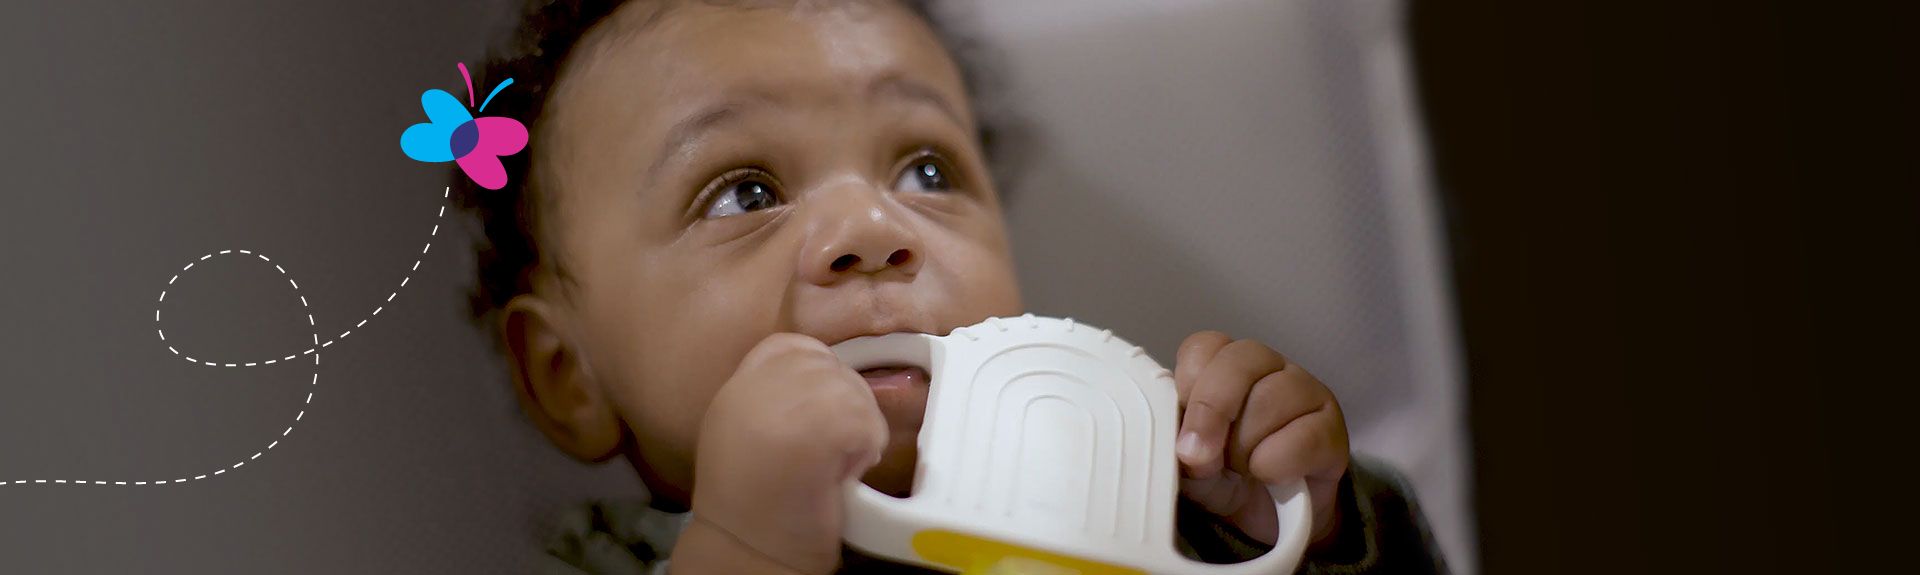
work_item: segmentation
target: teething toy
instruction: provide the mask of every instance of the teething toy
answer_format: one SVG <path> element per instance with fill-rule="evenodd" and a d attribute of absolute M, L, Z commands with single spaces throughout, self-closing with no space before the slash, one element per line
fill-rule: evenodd
<path fill-rule="evenodd" d="M 1088 575 L 1279 575 L 1294 570 L 1304 550 L 1312 521 L 1304 482 L 1268 487 L 1278 510 L 1280 541 L 1270 553 L 1241 564 L 1206 564 L 1176 553 L 1174 514 L 1178 495 L 1178 465 L 1174 450 L 1180 412 L 1173 377 L 1142 350 L 1107 331 L 1064 319 L 1028 316 L 996 318 L 940 336 L 903 333 L 852 339 L 832 348 L 853 369 L 908 365 L 925 368 L 930 377 L 930 392 L 919 442 L 913 495 L 898 500 L 855 481 L 848 483 L 844 539 L 855 548 L 891 560 L 952 572 L 989 569 Z"/>

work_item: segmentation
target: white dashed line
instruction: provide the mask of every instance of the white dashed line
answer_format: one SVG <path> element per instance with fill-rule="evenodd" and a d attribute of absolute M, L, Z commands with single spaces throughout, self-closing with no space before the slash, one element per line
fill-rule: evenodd
<path fill-rule="evenodd" d="M 300 355 L 313 355 L 315 366 L 319 364 L 320 356 L 314 352 L 350 335 L 350 330 L 341 334 L 340 338 L 321 343 L 316 332 L 312 337 L 317 347 L 276 360 L 245 362 L 244 367 L 268 365 L 283 361 L 290 362 Z M 230 468 L 220 469 L 208 474 L 168 481 L 132 481 L 132 485 L 155 485 L 184 483 L 226 473 L 230 469 L 237 469 L 263 455 L 263 451 L 254 454 L 246 460 L 233 464 Z M 190 271 L 198 261 L 205 261 L 215 256 L 234 253 L 253 255 L 262 261 L 272 263 L 265 254 L 255 254 L 248 250 L 222 250 L 216 253 L 209 253 L 183 267 L 182 272 Z M 234 363 L 203 361 L 183 354 L 171 344 L 167 349 L 173 354 L 181 356 L 190 363 L 213 366 L 240 367 L 239 361 Z M 12 481 L 13 485 L 26 484 L 30 481 L 35 484 L 47 484 L 49 480 L 21 480 Z M 167 341 L 163 330 L 156 329 L 156 334 L 163 343 Z M 167 285 L 174 285 L 181 276 L 177 274 L 168 279 Z M 357 330 L 368 323 L 370 317 L 361 320 L 354 326 Z M 300 410 L 295 417 L 296 423 L 304 418 L 305 410 Z M 300 287 L 290 276 L 287 281 L 296 291 Z M 312 314 L 307 314 L 310 326 L 318 326 Z M 311 392 L 306 396 L 305 404 L 311 404 L 315 394 Z M 288 274 L 280 264 L 273 264 L 275 269 L 282 274 Z M 167 291 L 163 289 L 157 301 L 164 303 Z M 289 436 L 292 430 L 291 425 L 282 432 L 282 438 Z M 265 449 L 270 450 L 278 445 L 279 440 L 273 440 Z M 298 297 L 304 307 L 310 307 L 303 294 Z M 439 224 L 435 224 L 429 236 L 437 236 Z M 311 381 L 312 385 L 318 385 L 318 374 L 316 370 Z M 71 484 L 81 485 L 90 483 L 85 480 L 72 480 Z M 444 217 L 446 206 L 442 205 L 436 217 Z M 395 290 L 385 301 L 391 303 L 398 294 Z M 443 189 L 443 198 L 450 198 L 450 187 Z M 161 321 L 160 310 L 156 308 L 154 316 L 156 322 Z M 422 261 L 416 260 L 411 270 L 417 271 Z M 129 485 L 129 481 L 113 481 L 113 485 Z M 407 275 L 399 285 L 404 288 L 410 279 Z M 51 480 L 56 484 L 69 484 L 69 480 Z M 107 481 L 95 481 L 91 484 L 98 485 L 108 485 Z M 377 315 L 385 307 L 377 307 L 371 315 Z M 429 242 L 421 253 L 426 253 L 432 247 Z M 0 481 L 0 486 L 9 485 L 4 481 Z"/>

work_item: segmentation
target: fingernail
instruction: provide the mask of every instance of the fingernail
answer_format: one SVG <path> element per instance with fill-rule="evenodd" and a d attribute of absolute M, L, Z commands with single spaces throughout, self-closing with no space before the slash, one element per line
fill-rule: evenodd
<path fill-rule="evenodd" d="M 1178 440 L 1176 448 L 1177 453 L 1181 458 L 1193 463 L 1205 462 L 1205 451 L 1197 432 L 1188 431 L 1181 434 Z"/>

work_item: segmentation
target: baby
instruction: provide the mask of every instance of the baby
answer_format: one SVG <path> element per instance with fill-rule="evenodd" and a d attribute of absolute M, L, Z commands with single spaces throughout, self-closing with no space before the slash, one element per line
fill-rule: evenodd
<path fill-rule="evenodd" d="M 686 513 L 674 532 L 642 546 L 638 560 L 677 574 L 824 573 L 854 571 L 915 571 L 843 551 L 841 485 L 855 477 L 886 493 L 908 494 L 929 382 L 916 368 L 857 372 L 840 363 L 827 346 L 860 336 L 907 331 L 937 334 L 1023 309 L 989 156 L 997 134 L 975 106 L 978 76 L 949 50 L 952 40 L 926 6 L 889 0 L 727 2 L 549 0 L 532 3 L 512 45 L 488 64 L 477 85 L 516 80 L 493 101 L 496 114 L 526 122 L 533 136 L 525 152 L 505 158 L 509 186 L 496 191 L 463 185 L 459 197 L 485 224 L 474 312 L 497 334 L 523 409 L 552 443 L 583 462 L 624 457 L 643 480 L 659 513 Z M 1313 504 L 1313 539 L 1302 572 L 1432 572 L 1444 570 L 1416 507 L 1389 471 L 1350 462 L 1344 417 L 1331 391 L 1300 366 L 1258 342 L 1202 331 L 1180 345 L 1173 370 L 1184 412 L 1176 445 L 1182 472 L 1181 541 L 1189 554 L 1214 562 L 1237 562 L 1262 553 L 1278 536 L 1274 508 L 1263 485 L 1306 479 Z"/>

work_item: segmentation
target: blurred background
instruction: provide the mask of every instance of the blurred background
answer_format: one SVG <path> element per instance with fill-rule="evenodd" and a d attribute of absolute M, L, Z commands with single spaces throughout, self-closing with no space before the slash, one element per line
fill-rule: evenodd
<path fill-rule="evenodd" d="M 1358 452 L 1389 460 L 1408 474 L 1456 573 L 1799 572 L 1862 569 L 1897 550 L 1906 496 L 1897 405 L 1913 376 L 1883 369 L 1909 349 L 1917 223 L 1913 19 L 1886 6 L 1825 7 L 1766 2 L 1440 2 L 1385 0 L 952 0 L 953 15 L 1002 54 L 1008 99 L 1033 123 L 1035 139 L 1008 211 L 1030 308 L 1110 327 L 1168 363 L 1183 336 L 1205 328 L 1263 340 L 1310 368 L 1343 399 Z M 0 48 L 12 56 L 0 140 L 0 239 L 11 247 L 0 260 L 0 481 L 49 481 L 0 487 L 0 573 L 346 573 L 523 572 L 535 565 L 545 514 L 586 498 L 633 498 L 641 490 L 625 465 L 585 468 L 556 453 L 517 413 L 500 363 L 464 317 L 474 228 L 444 205 L 445 166 L 414 163 L 394 145 L 429 87 L 463 93 L 454 61 L 472 65 L 509 24 L 511 0 L 291 3 L 197 1 L 13 3 L 0 10 Z M 233 369 L 189 364 L 167 347 L 206 361 L 280 357 L 352 330 L 317 359 Z M 165 486 L 72 485 L 79 481 L 169 481 Z"/>

